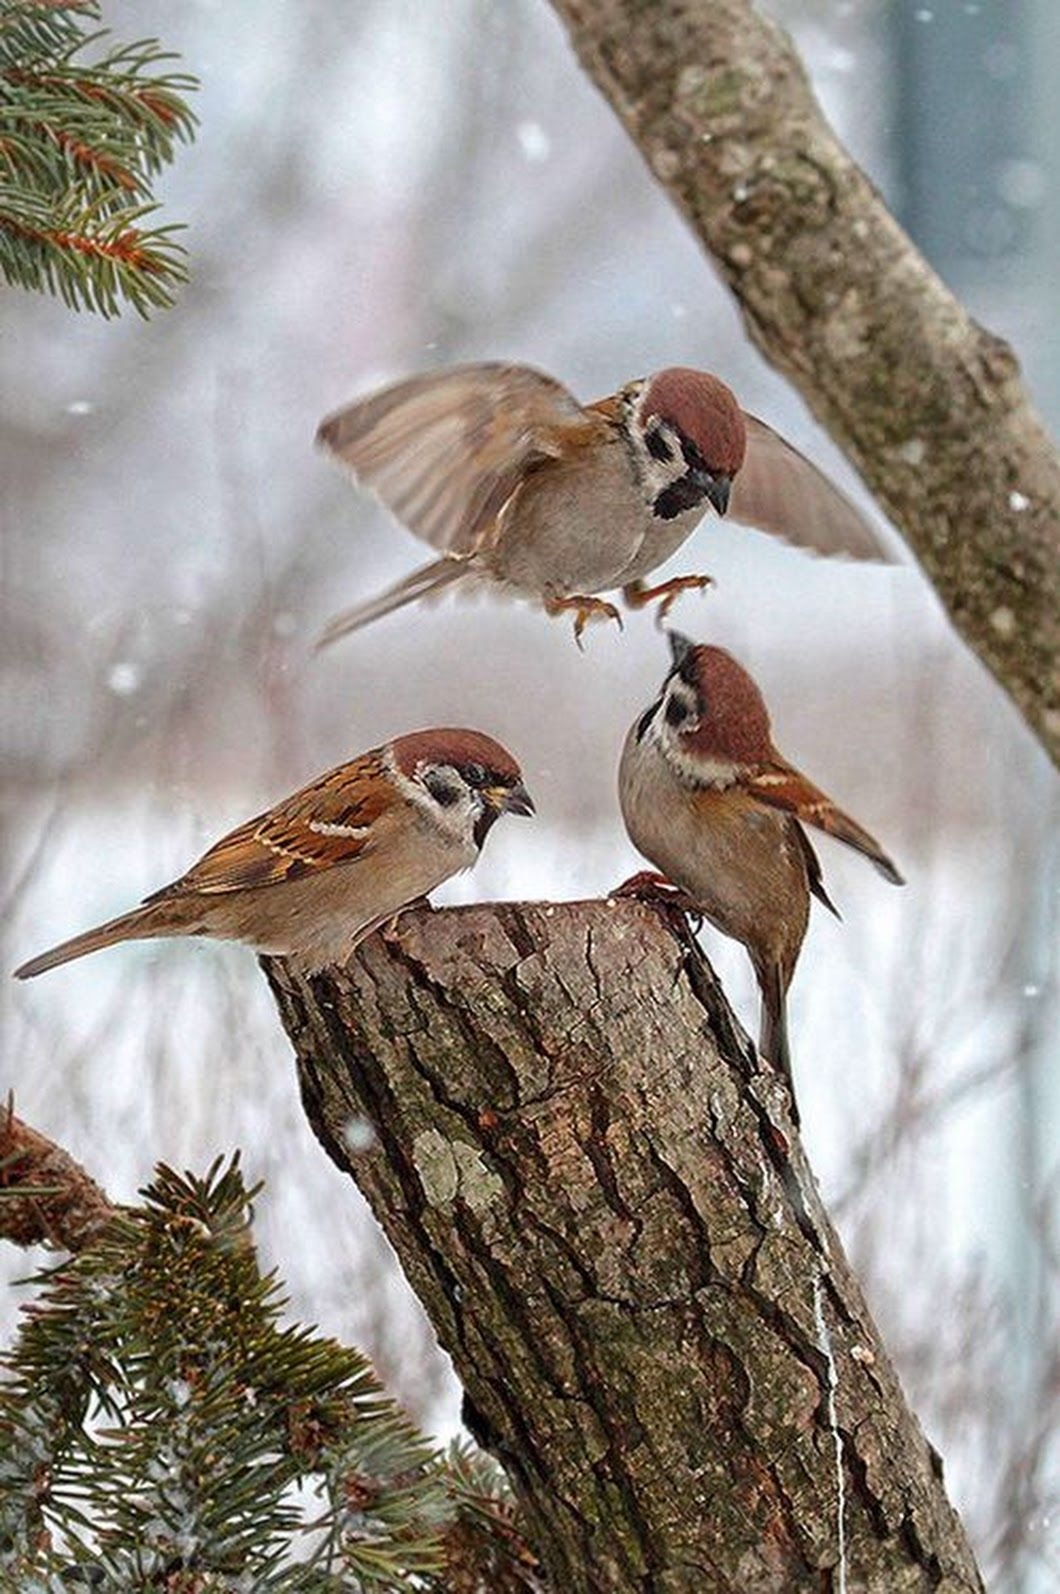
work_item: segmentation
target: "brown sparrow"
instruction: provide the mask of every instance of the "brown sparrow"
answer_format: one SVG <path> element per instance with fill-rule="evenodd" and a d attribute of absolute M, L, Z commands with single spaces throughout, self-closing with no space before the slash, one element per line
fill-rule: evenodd
<path fill-rule="evenodd" d="M 873 837 L 785 760 L 772 744 L 769 716 L 758 688 L 744 669 L 722 648 L 695 645 L 676 633 L 669 634 L 673 663 L 657 700 L 638 718 L 626 739 L 618 775 L 621 809 L 631 841 L 666 876 L 636 875 L 621 891 L 648 895 L 672 882 L 678 893 L 670 898 L 746 945 L 763 998 L 759 1052 L 791 1076 L 784 1002 L 807 927 L 810 893 L 836 913 L 823 885 L 820 865 L 802 824 L 812 825 L 865 854 L 889 882 L 901 884 L 903 879 Z"/>
<path fill-rule="evenodd" d="M 119 941 L 189 934 L 245 942 L 259 952 L 291 958 L 304 973 L 343 961 L 360 941 L 407 905 L 474 863 L 492 825 L 502 813 L 530 815 L 534 810 L 516 762 L 496 741 L 474 730 L 441 727 L 401 736 L 325 774 L 217 842 L 184 876 L 146 899 L 141 907 L 58 945 L 15 970 L 24 979 Z"/>
<path fill-rule="evenodd" d="M 709 577 L 687 576 L 646 588 L 642 579 L 676 552 L 709 508 L 818 552 L 881 560 L 888 557 L 867 520 L 826 477 L 770 427 L 741 409 L 730 389 L 713 374 L 675 367 L 629 383 L 615 394 L 583 407 L 557 380 L 529 367 L 485 362 L 416 376 L 354 402 L 322 422 L 317 438 L 413 532 L 442 553 L 382 594 L 333 618 L 321 639 L 324 644 L 442 588 L 477 578 L 498 583 L 543 602 L 549 612 L 574 611 L 578 636 L 590 616 L 619 618 L 617 609 L 592 594 L 618 588 L 635 608 L 659 598 L 665 611 L 681 589 L 709 585 Z"/>

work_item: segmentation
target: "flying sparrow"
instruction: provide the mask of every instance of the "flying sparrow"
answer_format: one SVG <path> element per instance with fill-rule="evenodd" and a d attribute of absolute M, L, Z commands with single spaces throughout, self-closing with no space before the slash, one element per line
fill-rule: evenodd
<path fill-rule="evenodd" d="M 534 810 L 516 762 L 496 741 L 472 729 L 439 728 L 403 735 L 325 774 L 221 839 L 185 874 L 132 911 L 56 946 L 14 971 L 23 980 L 120 940 L 192 934 L 245 942 L 259 952 L 291 958 L 304 973 L 345 960 L 359 942 L 417 898 L 425 896 L 453 874 L 473 865 L 492 825 L 502 813 L 530 815 Z"/>
<path fill-rule="evenodd" d="M 616 607 L 593 595 L 619 587 L 634 608 L 659 599 L 665 611 L 680 590 L 710 584 L 706 576 L 683 576 L 651 588 L 642 581 L 680 547 L 709 508 L 822 553 L 886 560 L 886 553 L 865 517 L 814 465 L 763 422 L 743 411 L 729 388 L 713 374 L 675 367 L 629 383 L 615 394 L 583 407 L 558 381 L 530 367 L 487 362 L 422 374 L 364 397 L 324 420 L 317 439 L 408 527 L 442 554 L 380 595 L 333 618 L 320 640 L 328 643 L 403 606 L 458 582 L 491 581 L 543 602 L 549 612 L 573 611 L 578 636 L 590 616 L 619 618 Z"/>
<path fill-rule="evenodd" d="M 640 875 L 619 889 L 628 893 L 663 894 L 669 882 L 678 890 L 671 900 L 699 914 L 747 948 L 763 999 L 759 1052 L 791 1077 L 785 1002 L 807 926 L 811 893 L 836 913 L 823 885 L 820 864 L 802 825 L 812 825 L 866 855 L 889 882 L 902 885 L 902 878 L 874 838 L 784 759 L 773 745 L 768 711 L 756 685 L 737 661 L 719 647 L 695 645 L 676 633 L 669 634 L 673 663 L 657 699 L 636 721 L 625 741 L 618 776 L 621 809 L 631 841 L 665 876 Z"/>

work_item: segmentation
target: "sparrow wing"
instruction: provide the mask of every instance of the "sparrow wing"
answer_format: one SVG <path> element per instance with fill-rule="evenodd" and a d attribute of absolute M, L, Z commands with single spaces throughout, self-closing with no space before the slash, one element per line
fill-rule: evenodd
<path fill-rule="evenodd" d="M 824 885 L 822 869 L 816 851 L 798 820 L 792 820 L 792 827 L 806 864 L 808 884 L 811 892 L 838 920 L 842 917 L 829 895 Z"/>
<path fill-rule="evenodd" d="M 871 860 L 881 874 L 893 884 L 904 884 L 901 875 L 873 837 L 795 769 L 779 759 L 743 770 L 740 783 L 748 793 L 769 806 L 787 811 L 804 824 L 811 825 L 844 842 Z M 820 885 L 819 865 L 816 871 L 816 884 Z M 810 876 L 812 887 L 815 877 L 812 870 Z"/>
<path fill-rule="evenodd" d="M 181 878 L 145 901 L 192 893 L 217 894 L 277 884 L 364 857 L 372 847 L 373 828 L 391 804 L 392 781 L 379 752 L 370 752 L 333 770 L 222 838 Z"/>
<path fill-rule="evenodd" d="M 825 555 L 845 555 L 858 560 L 894 562 L 867 518 L 817 467 L 768 425 L 746 412 L 747 446 L 744 463 L 733 479 L 727 517 L 783 538 L 803 548 Z"/>
<path fill-rule="evenodd" d="M 351 470 L 356 480 L 370 489 L 408 528 L 433 546 L 455 556 L 474 552 L 489 535 L 498 514 L 528 472 L 561 452 L 565 430 L 586 423 L 585 414 L 567 389 L 552 378 L 529 367 L 497 363 L 482 363 L 422 374 L 361 399 L 325 419 L 316 433 L 318 442 Z"/>

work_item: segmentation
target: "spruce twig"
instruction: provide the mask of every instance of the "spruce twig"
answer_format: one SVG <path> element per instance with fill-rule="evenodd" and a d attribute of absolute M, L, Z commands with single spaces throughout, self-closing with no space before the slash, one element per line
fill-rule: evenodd
<path fill-rule="evenodd" d="M 111 45 L 106 31 L 86 32 L 86 26 L 99 18 L 98 0 L 56 5 L 43 0 L 0 0 L 0 273 L 11 284 L 59 295 L 69 305 L 112 316 L 127 302 L 144 315 L 171 302 L 175 286 L 186 278 L 185 252 L 173 239 L 176 226 L 143 225 L 156 211 L 150 182 L 174 156 L 177 143 L 191 139 L 196 121 L 184 97 L 197 86 L 191 76 L 157 69 L 172 59 L 153 40 Z M 103 52 L 89 60 L 92 48 Z"/>
<path fill-rule="evenodd" d="M 137 1208 L 107 1208 L 107 1218 L 75 1256 L 39 1276 L 40 1295 L 27 1309 L 0 1386 L 0 1589 L 49 1590 L 88 1585 L 107 1594 L 152 1590 L 260 1590 L 264 1594 L 335 1594 L 348 1590 L 527 1591 L 540 1589 L 536 1560 L 521 1538 L 501 1476 L 486 1458 L 438 1453 L 385 1394 L 362 1355 L 302 1327 L 281 1325 L 285 1302 L 276 1275 L 260 1273 L 250 1230 L 253 1198 L 235 1157 L 200 1178 L 160 1167 Z M 55 1156 L 21 1165 L 26 1178 L 36 1166 L 60 1167 L 64 1154 L 37 1137 Z M 20 1145 L 35 1133 L 18 1124 Z"/>

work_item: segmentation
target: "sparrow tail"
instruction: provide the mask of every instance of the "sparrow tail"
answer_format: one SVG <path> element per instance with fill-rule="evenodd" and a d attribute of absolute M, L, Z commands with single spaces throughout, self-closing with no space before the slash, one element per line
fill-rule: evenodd
<path fill-rule="evenodd" d="M 373 598 L 342 612 L 331 619 L 321 634 L 316 645 L 318 650 L 404 606 L 439 592 L 470 573 L 466 559 L 447 556 L 422 567 Z"/>
<path fill-rule="evenodd" d="M 797 1128 L 800 1122 L 793 1078 L 787 1021 L 786 996 L 782 975 L 778 965 L 756 968 L 762 999 L 760 1036 L 758 1049 L 761 1056 L 783 1074 L 789 1089 L 793 1122 Z"/>
<path fill-rule="evenodd" d="M 167 927 L 158 923 L 158 914 L 149 908 L 140 907 L 61 943 L 25 963 L 14 971 L 14 977 L 20 979 L 32 978 L 53 968 L 121 941 L 167 933 Z"/>

